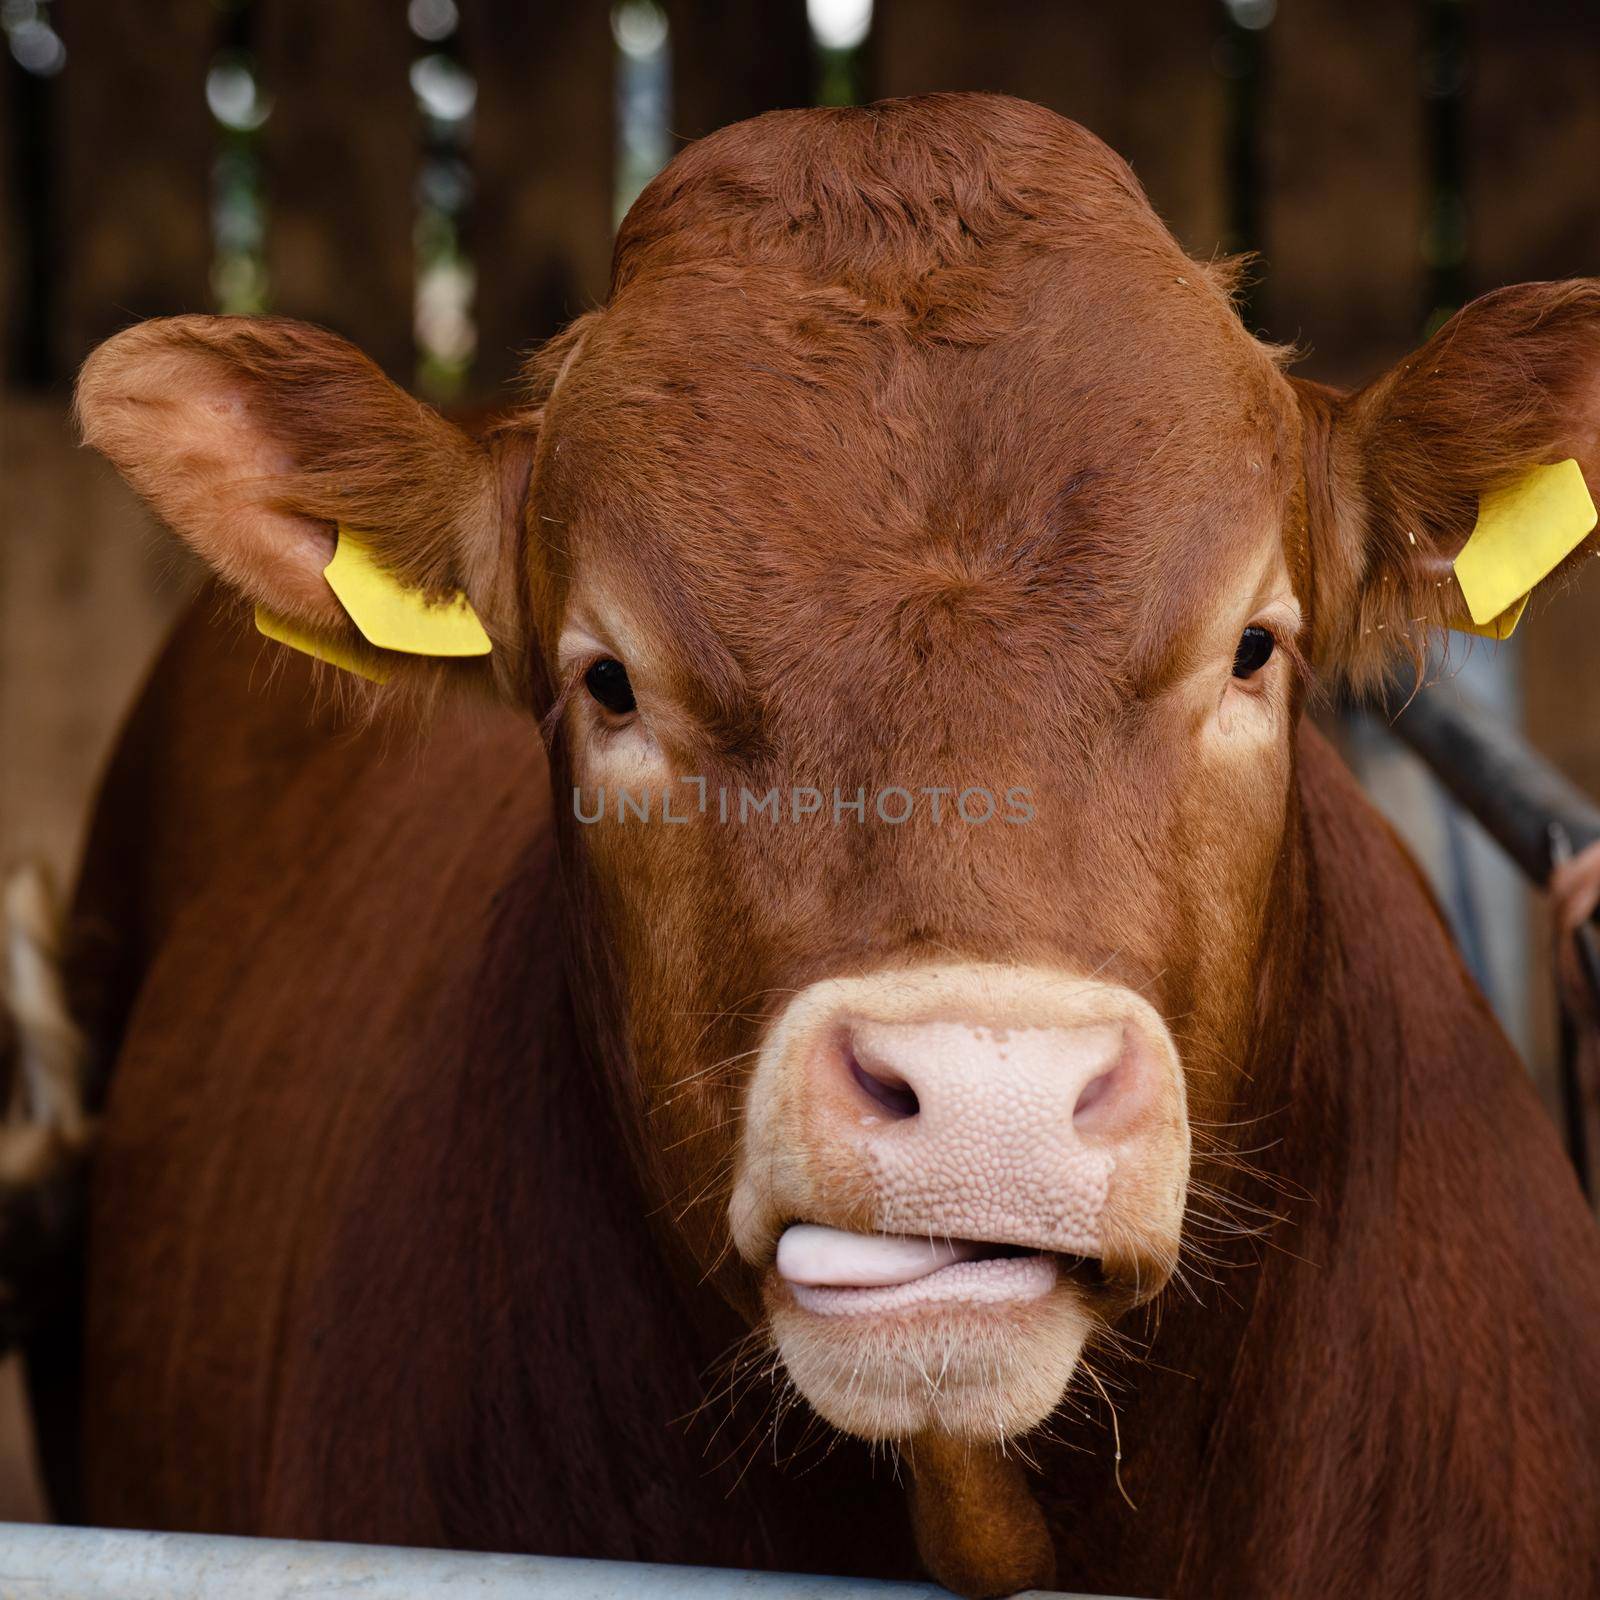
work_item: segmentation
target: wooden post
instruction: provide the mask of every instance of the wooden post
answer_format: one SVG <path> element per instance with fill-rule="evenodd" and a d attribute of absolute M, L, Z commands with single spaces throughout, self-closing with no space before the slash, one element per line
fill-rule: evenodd
<path fill-rule="evenodd" d="M 1310 346 L 1300 371 L 1332 382 L 1356 382 L 1374 374 L 1419 342 L 1424 317 L 1425 279 L 1421 242 L 1426 212 L 1427 181 L 1421 100 L 1421 28 L 1418 7 L 1385 0 L 1297 0 L 1280 8 L 1265 36 L 1264 153 L 1265 274 L 1260 301 L 1270 335 Z"/>
<path fill-rule="evenodd" d="M 1551 0 L 1530 0 L 1514 8 L 1482 7 L 1477 10 L 1467 91 L 1466 190 L 1469 289 L 1474 293 L 1522 281 L 1600 273 L 1600 216 L 1594 171 L 1600 144 L 1600 12 Z M 1594 797 L 1600 795 L 1600 573 L 1590 561 L 1572 587 L 1537 597 L 1519 631 L 1523 723 L 1530 742 Z M 1548 1106 L 1557 1109 L 1557 1041 L 1546 910 L 1540 898 L 1532 909 L 1530 1004 L 1535 1078 Z"/>
<path fill-rule="evenodd" d="M 682 141 L 694 139 L 723 126 L 773 109 L 810 105 L 812 96 L 813 64 L 805 0 L 768 0 L 753 6 L 746 0 L 665 0 L 669 20 L 673 103 L 670 131 Z"/>
<path fill-rule="evenodd" d="M 273 106 L 261 133 L 267 215 L 267 283 L 272 310 L 327 326 L 353 340 L 398 381 L 409 384 L 413 375 L 414 198 L 420 150 L 420 120 L 407 74 L 416 44 L 406 27 L 405 7 L 386 0 L 270 0 L 261 7 L 259 51 L 262 85 Z"/>
<path fill-rule="evenodd" d="M 208 310 L 211 243 L 209 204 L 212 123 L 205 99 L 205 76 L 215 41 L 215 10 L 188 0 L 98 0 L 93 6 L 61 6 L 55 19 L 68 55 L 56 87 L 60 104 L 59 230 L 62 246 L 55 351 L 57 376 L 70 376 L 96 342 L 143 316 Z"/>
<path fill-rule="evenodd" d="M 0 472 L 0 584 L 0 862 L 42 861 L 63 889 L 71 883 L 93 786 L 135 689 L 180 601 L 193 589 L 197 563 L 156 531 L 149 514 L 106 461 L 78 447 L 74 429 L 57 399 L 44 397 L 0 403 L 0 424 L 6 443 L 4 472 Z"/>
<path fill-rule="evenodd" d="M 504 382 L 518 372 L 526 350 L 605 297 L 609 280 L 614 184 L 614 49 L 606 0 L 573 0 L 560 7 L 535 7 L 518 0 L 462 0 L 463 57 L 477 77 L 478 95 L 473 150 L 475 189 L 470 221 L 470 247 L 477 271 L 478 358 L 474 378 L 479 389 Z"/>
<path fill-rule="evenodd" d="M 1226 85 L 1212 60 L 1222 31 L 1216 6 L 1171 0 L 1164 4 L 1121 13 L 1117 38 L 1119 88 L 1114 126 L 1116 148 L 1130 161 L 1156 207 L 1186 249 L 1199 258 L 1209 258 L 1221 248 L 1227 231 L 1226 174 Z"/>
<path fill-rule="evenodd" d="M 948 90 L 970 90 L 1011 94 L 1046 106 L 1080 122 L 1111 143 L 1119 71 L 1111 62 L 1111 29 L 1101 8 L 1064 4 L 1056 0 L 1020 0 L 999 8 L 977 0 L 878 0 L 874 13 L 872 44 L 879 94 L 893 96 Z"/>
<path fill-rule="evenodd" d="M 1214 253 L 1224 230 L 1224 85 L 1210 58 L 1221 20 L 1213 7 L 1163 0 L 1126 14 L 1100 6 L 1049 0 L 1016 0 L 998 7 L 981 0 L 877 0 L 871 44 L 875 93 L 887 96 L 946 90 L 977 90 L 1010 94 L 1047 106 L 1086 126 L 1130 161 L 1154 204 L 1185 246 L 1203 257 Z"/>
<path fill-rule="evenodd" d="M 1468 144 L 1466 154 L 1468 272 L 1475 292 L 1515 281 L 1600 274 L 1600 187 L 1595 174 L 1600 144 L 1600 10 L 1549 0 L 1524 0 L 1515 7 L 1485 6 L 1476 10 L 1467 93 Z"/>
<path fill-rule="evenodd" d="M 21 380 L 27 364 L 20 349 L 26 313 L 26 262 L 35 249 L 14 171 L 22 130 L 20 113 L 12 95 L 13 74 L 20 76 L 12 62 L 0 59 L 0 384 Z"/>

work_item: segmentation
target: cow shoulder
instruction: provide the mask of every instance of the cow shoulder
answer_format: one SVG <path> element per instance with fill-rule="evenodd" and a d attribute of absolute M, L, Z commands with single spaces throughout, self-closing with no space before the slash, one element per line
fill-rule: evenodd
<path fill-rule="evenodd" d="M 1266 1584 L 1281 1594 L 1365 1593 L 1384 1584 L 1431 1596 L 1485 1585 L 1504 1592 L 1557 1592 L 1581 1585 L 1600 1557 L 1593 1524 L 1579 1508 L 1600 1498 L 1600 1353 L 1588 1331 L 1600 1320 L 1600 1242 L 1564 1152 L 1521 1064 L 1468 973 L 1416 864 L 1325 742 L 1308 730 L 1299 747 L 1316 939 L 1303 987 L 1296 1044 L 1285 1078 L 1261 1085 L 1253 1111 L 1267 1120 L 1256 1164 L 1279 1180 L 1278 1213 L 1229 1374 L 1177 1589 L 1202 1594 Z M 1254 1530 L 1245 1546 L 1233 1534 L 1244 1519 Z"/>
<path fill-rule="evenodd" d="M 451 1073 L 451 1051 L 473 1026 L 474 973 L 491 955 L 501 905 L 510 894 L 536 899 L 520 921 L 545 933 L 524 951 L 526 1005 L 548 1011 L 559 999 L 548 779 L 536 730 L 507 711 L 441 708 L 426 734 L 344 720 L 329 689 L 218 614 L 203 598 L 177 631 L 136 709 L 102 792 L 77 904 L 80 991 L 98 1006 L 91 1020 L 108 1053 L 103 1127 L 90 1201 L 88 1418 L 130 1447 L 107 1453 L 115 1480 L 84 1485 L 96 1516 L 161 1527 L 182 1507 L 192 1526 L 246 1527 L 259 1507 L 279 1374 L 278 1335 L 327 1220 L 369 1202 L 346 1192 L 358 1172 L 369 1185 L 397 1094 L 429 1072 Z M 401 1168 L 420 1152 L 396 1147 L 388 1155 Z M 162 1430 L 184 1417 L 180 1442 Z"/>

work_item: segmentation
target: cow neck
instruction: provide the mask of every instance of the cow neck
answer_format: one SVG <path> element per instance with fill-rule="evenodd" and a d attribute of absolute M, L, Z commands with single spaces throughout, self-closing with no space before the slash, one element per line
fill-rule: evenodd
<path fill-rule="evenodd" d="M 1304 899 L 1303 940 L 1292 987 L 1275 997 L 1293 1032 L 1276 1078 L 1268 1061 L 1255 1063 L 1246 1114 L 1266 1119 L 1242 1194 L 1278 1218 L 1271 1230 L 1191 1299 L 1169 1289 L 1155 1330 L 1123 1356 L 1103 1352 L 1097 1369 L 1116 1408 L 1122 1471 L 1112 1470 L 1109 1409 L 1096 1392 L 1079 1393 L 1086 1418 L 1065 1429 L 1045 1460 L 1039 1494 L 1057 1534 L 1062 1585 L 1122 1593 L 1366 1592 L 1397 1585 L 1423 1595 L 1482 1585 L 1515 1592 L 1514 1562 L 1561 1543 L 1524 1532 L 1562 1503 L 1561 1475 L 1591 1459 L 1563 1437 L 1582 1417 L 1566 1389 L 1600 1381 L 1600 1363 L 1581 1331 L 1600 1310 L 1600 1253 L 1555 1140 L 1518 1063 L 1463 966 L 1418 869 L 1319 735 L 1301 738 L 1295 880 Z M 1548 1504 L 1527 1486 L 1549 1475 Z M 1507 1426 L 1512 1395 L 1522 1422 Z M 1518 1455 L 1519 1433 L 1538 1439 Z M 1579 1351 L 1589 1371 L 1571 1375 Z"/>
<path fill-rule="evenodd" d="M 484 1076 L 473 1121 L 482 1138 L 472 1190 L 476 1207 L 497 1170 L 503 1202 L 494 1206 L 495 1229 L 475 1228 L 475 1247 L 498 1261 L 477 1276 L 507 1285 L 500 1312 L 507 1325 L 489 1345 L 502 1359 L 474 1375 L 473 1392 L 495 1396 L 493 1410 L 463 1404 L 471 1429 L 451 1436 L 452 1459 L 462 1467 L 461 1503 L 473 1505 L 471 1526 L 451 1532 L 461 1543 L 621 1558 L 905 1576 L 914 1569 L 909 1526 L 894 1470 L 857 1441 L 803 1440 L 803 1422 L 769 1440 L 769 1425 L 783 1398 L 741 1322 L 706 1281 L 641 1181 L 627 1124 L 632 1105 L 611 1076 L 606 1041 L 618 1038 L 593 948 L 573 922 L 585 914 L 581 887 L 556 882 L 555 853 L 547 838 L 501 900 L 477 978 L 477 1013 L 493 1037 L 480 1052 Z M 504 1457 L 534 1478 L 548 1459 L 563 1461 L 562 1481 L 588 1482 L 590 1493 L 560 1501 L 554 1520 L 523 1521 L 529 1498 L 521 1488 L 485 1496 L 482 1462 Z M 480 1432 L 491 1419 L 515 1427 L 515 1446 Z M 529 970 L 555 978 L 547 995 L 530 991 Z M 567 903 L 563 922 L 550 916 L 558 895 Z"/>

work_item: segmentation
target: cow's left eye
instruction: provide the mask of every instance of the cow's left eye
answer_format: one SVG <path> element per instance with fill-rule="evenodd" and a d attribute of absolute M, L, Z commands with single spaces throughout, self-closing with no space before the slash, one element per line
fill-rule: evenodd
<path fill-rule="evenodd" d="M 626 668 L 621 662 L 613 658 L 604 658 L 595 662 L 587 669 L 584 679 L 585 685 L 592 697 L 608 711 L 618 716 L 629 715 L 636 709 L 635 697 Z"/>
<path fill-rule="evenodd" d="M 1273 653 L 1275 641 L 1271 632 L 1260 626 L 1252 625 L 1245 629 L 1236 648 L 1232 671 L 1235 678 L 1248 679 L 1263 668 Z"/>

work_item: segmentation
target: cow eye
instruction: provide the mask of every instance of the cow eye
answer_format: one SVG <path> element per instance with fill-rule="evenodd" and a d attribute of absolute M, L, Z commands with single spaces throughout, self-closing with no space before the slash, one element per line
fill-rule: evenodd
<path fill-rule="evenodd" d="M 1253 625 L 1245 629 L 1236 648 L 1232 671 L 1235 678 L 1248 679 L 1263 668 L 1272 655 L 1275 645 L 1274 636 L 1265 628 Z"/>
<path fill-rule="evenodd" d="M 608 711 L 619 716 L 631 714 L 636 708 L 635 697 L 625 665 L 613 658 L 605 658 L 595 662 L 587 669 L 584 679 L 585 685 L 592 697 Z"/>

